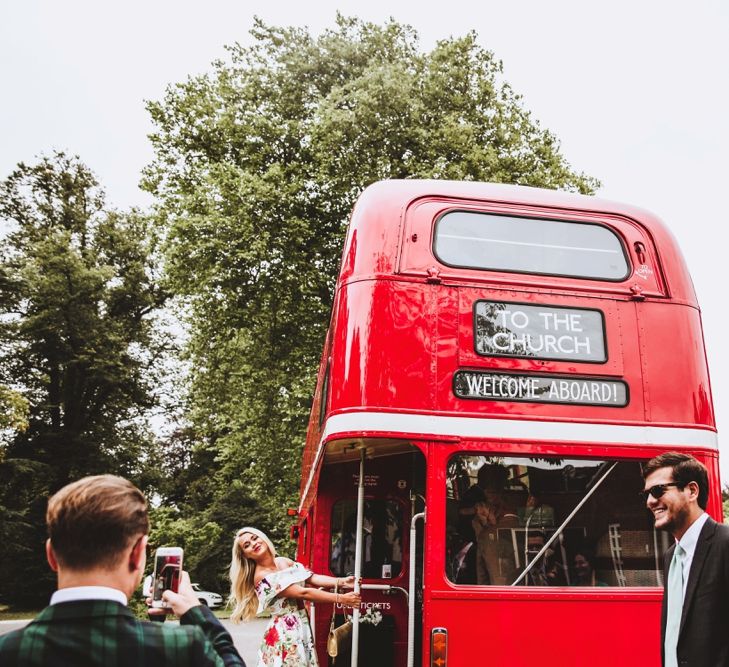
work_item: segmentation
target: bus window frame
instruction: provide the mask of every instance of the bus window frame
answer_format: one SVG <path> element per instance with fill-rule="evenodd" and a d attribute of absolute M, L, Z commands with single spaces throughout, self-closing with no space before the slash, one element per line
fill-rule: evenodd
<path fill-rule="evenodd" d="M 492 586 L 452 583 L 447 576 L 445 550 L 447 532 L 446 509 L 447 500 L 446 475 L 448 461 L 455 455 L 482 455 L 535 456 L 549 456 L 578 459 L 647 460 L 663 452 L 677 448 L 669 446 L 647 446 L 628 443 L 619 445 L 602 445 L 590 443 L 528 443 L 521 441 L 460 440 L 456 449 L 441 442 L 430 442 L 427 465 L 436 470 L 427 476 L 428 519 L 426 529 L 429 534 L 426 571 L 427 585 L 432 599 L 450 599 L 575 600 L 584 599 L 661 601 L 664 589 L 660 586 L 640 587 L 589 587 L 569 586 L 551 587 L 529 586 Z M 718 451 L 709 448 L 691 447 L 680 450 L 694 456 L 711 470 L 717 465 Z M 721 491 L 710 487 L 706 512 L 716 520 L 717 510 L 721 514 Z M 589 454 L 584 453 L 589 447 Z"/>
<path fill-rule="evenodd" d="M 502 455 L 516 459 L 523 459 L 527 464 L 531 457 L 522 455 L 518 456 L 514 456 L 510 453 L 503 452 L 483 451 L 479 452 L 454 452 L 451 456 L 446 459 L 446 467 L 455 459 L 461 457 L 473 457 L 494 458 Z M 586 455 L 570 457 L 566 457 L 563 455 L 552 458 L 575 460 L 598 463 L 601 465 L 623 462 L 648 461 L 644 458 L 634 459 L 597 458 L 590 454 Z M 534 531 L 543 531 L 545 534 L 554 533 L 561 524 L 563 518 L 554 521 L 554 526 L 539 528 L 535 528 Z M 659 584 L 646 586 L 633 586 L 629 587 L 616 585 L 603 586 L 614 590 L 619 589 L 630 588 L 651 589 L 657 586 L 663 588 Z M 522 531 L 526 530 L 522 525 L 517 526 L 513 525 L 500 528 L 497 530 Z M 497 585 L 487 584 L 467 584 L 450 582 L 459 587 L 476 585 L 480 587 L 485 586 L 493 587 Z M 565 527 L 565 533 L 572 528 L 572 532 L 580 526 L 574 526 L 568 523 Z M 560 588 L 577 588 L 577 586 L 568 583 Z M 646 526 L 651 519 L 649 519 L 649 512 L 645 509 L 646 519 Z M 544 586 L 525 586 L 522 587 L 529 588 L 544 589 Z M 575 499 L 578 504 L 583 500 L 584 495 Z M 639 498 L 637 492 L 634 499 L 637 505 Z M 656 574 L 656 569 L 651 569 L 646 571 Z M 562 566 L 569 567 L 569 563 L 564 562 Z M 660 562 L 662 562 L 664 554 L 660 554 Z M 518 555 L 516 566 L 520 567 Z M 511 588 L 514 585 L 510 584 L 505 587 Z M 583 531 L 588 527 L 582 526 Z M 593 588 L 588 586 L 583 588 Z M 582 545 L 586 543 L 583 540 Z M 447 496 L 445 501 L 448 502 Z M 555 586 L 556 589 L 561 587 Z"/>
<path fill-rule="evenodd" d="M 570 280 L 582 280 L 613 283 L 623 283 L 632 276 L 635 269 L 629 253 L 626 247 L 626 241 L 618 231 L 603 223 L 572 220 L 565 220 L 536 215 L 518 215 L 502 212 L 475 211 L 463 208 L 453 208 L 439 214 L 433 221 L 431 241 L 431 251 L 438 262 L 451 268 L 493 273 L 555 277 Z M 626 271 L 620 278 L 609 278 L 601 276 L 587 276 L 575 273 L 569 274 L 528 270 L 520 270 L 509 268 L 496 268 L 472 266 L 465 264 L 456 264 L 444 261 L 438 254 L 436 250 L 437 230 L 443 218 L 454 213 L 466 213 L 474 215 L 482 215 L 486 217 L 496 217 L 539 221 L 547 224 L 551 222 L 566 224 L 584 225 L 600 227 L 606 230 L 617 240 L 625 265 Z"/>
<path fill-rule="evenodd" d="M 577 361 L 537 359 L 530 357 L 508 357 L 511 371 L 533 372 L 535 360 L 539 365 L 541 371 L 589 376 L 596 373 L 619 377 L 624 377 L 626 372 L 623 354 L 622 338 L 624 334 L 618 307 L 614 298 L 607 298 L 603 295 L 580 296 L 580 306 L 576 306 L 577 301 L 573 296 L 551 293 L 528 304 L 530 305 L 543 305 L 550 308 L 561 307 L 572 308 L 576 307 L 601 311 L 603 315 L 605 344 L 607 360 L 603 362 L 584 360 Z M 458 307 L 459 311 L 457 360 L 460 368 L 475 368 L 503 369 L 504 357 L 479 354 L 475 349 L 475 334 L 473 327 L 475 320 L 475 301 L 484 297 L 483 289 L 469 285 L 458 285 Z M 519 297 L 508 299 L 509 303 L 519 303 Z M 493 293 L 491 300 L 498 300 Z"/>
<path fill-rule="evenodd" d="M 331 365 L 331 357 L 327 357 L 327 361 L 322 378 L 321 387 L 321 391 L 319 397 L 319 402 L 318 429 L 321 430 L 325 421 L 327 412 L 327 407 L 329 392 Z"/>
<path fill-rule="evenodd" d="M 473 329 L 473 351 L 477 356 L 487 358 L 501 358 L 552 361 L 571 364 L 580 363 L 604 366 L 611 361 L 607 332 L 608 328 L 604 309 L 593 306 L 577 305 L 566 305 L 549 303 L 518 301 L 497 299 L 503 303 L 515 306 L 538 306 L 550 309 L 557 309 L 571 311 L 589 311 L 596 312 L 600 315 L 601 321 L 603 346 L 605 358 L 601 360 L 594 360 L 578 358 L 552 357 L 544 355 L 540 356 L 527 356 L 496 352 L 479 352 L 477 348 L 477 332 L 474 324 Z M 477 315 L 477 307 L 480 302 L 495 301 L 493 297 L 488 299 L 482 297 L 473 301 L 472 308 L 472 322 L 475 324 Z"/>
<path fill-rule="evenodd" d="M 598 294 L 632 296 L 631 285 L 640 285 L 642 297 L 669 298 L 662 262 L 650 231 L 638 221 L 623 214 L 602 212 L 598 210 L 575 210 L 556 206 L 435 196 L 423 196 L 412 201 L 404 208 L 401 226 L 401 235 L 395 271 L 397 275 L 430 278 L 435 274 L 439 280 L 453 282 L 465 286 L 482 284 L 512 286 L 540 292 L 546 290 L 568 290 L 575 293 L 587 292 Z M 619 237 L 633 271 L 621 282 L 537 274 L 450 267 L 440 262 L 433 252 L 435 221 L 445 214 L 455 210 L 516 217 L 539 218 L 577 224 L 598 224 L 606 227 Z M 633 252 L 636 242 L 640 242 L 645 264 L 639 264 L 638 258 Z M 649 275 L 640 275 L 640 269 L 645 265 L 650 268 Z"/>

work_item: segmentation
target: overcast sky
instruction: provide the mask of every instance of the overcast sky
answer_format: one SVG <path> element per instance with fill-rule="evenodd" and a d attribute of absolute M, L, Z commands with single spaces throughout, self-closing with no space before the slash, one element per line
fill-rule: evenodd
<path fill-rule="evenodd" d="M 166 85 L 207 70 L 211 61 L 225 56 L 223 44 L 246 43 L 254 14 L 271 24 L 308 26 L 315 33 L 333 25 L 336 11 L 380 23 L 391 16 L 418 29 L 425 50 L 438 40 L 475 30 L 481 43 L 503 61 L 505 77 L 542 125 L 555 133 L 571 166 L 602 180 L 600 196 L 639 205 L 660 215 L 678 238 L 692 273 L 702 310 L 721 443 L 723 479 L 729 482 L 729 441 L 720 434 L 729 427 L 729 353 L 721 334 L 729 321 L 721 266 L 726 263 L 729 217 L 719 198 L 729 176 L 729 1 L 697 0 L 692 3 L 669 0 L 613 0 L 604 2 L 523 0 L 519 2 L 449 0 L 445 3 L 319 0 L 309 3 L 270 0 L 142 1 L 7 0 L 0 5 L 0 179 L 6 177 L 19 161 L 32 161 L 37 154 L 57 148 L 78 154 L 96 173 L 108 193 L 109 203 L 121 208 L 149 205 L 150 199 L 137 188 L 140 171 L 153 157 L 146 135 L 152 130 L 143 100 L 161 98 Z M 664 344 L 671 346 L 669 330 Z"/>

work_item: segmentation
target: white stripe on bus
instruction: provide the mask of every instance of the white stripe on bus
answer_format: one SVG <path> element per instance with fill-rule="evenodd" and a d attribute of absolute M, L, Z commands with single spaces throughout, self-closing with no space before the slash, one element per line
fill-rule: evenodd
<path fill-rule="evenodd" d="M 486 417 L 461 417 L 368 411 L 338 414 L 328 417 L 301 501 L 305 500 L 324 449 L 323 444 L 337 434 L 372 433 L 405 434 L 421 438 L 432 436 L 445 436 L 471 438 L 497 438 L 504 439 L 615 444 L 632 444 L 668 447 L 678 446 L 707 448 L 718 450 L 717 432 L 707 429 L 653 426 L 625 426 L 621 425 L 502 419 Z"/>
<path fill-rule="evenodd" d="M 629 443 L 643 445 L 684 446 L 697 446 L 718 449 L 716 432 L 707 429 L 651 426 L 629 426 L 606 424 L 500 419 L 485 417 L 461 417 L 368 411 L 333 415 L 327 419 L 322 437 L 323 441 L 338 433 L 353 432 L 383 432 L 481 438 L 493 438 L 568 441 L 614 444 Z"/>

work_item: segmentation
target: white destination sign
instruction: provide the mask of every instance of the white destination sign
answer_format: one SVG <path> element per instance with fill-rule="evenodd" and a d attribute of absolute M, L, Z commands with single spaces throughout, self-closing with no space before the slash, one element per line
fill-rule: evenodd
<path fill-rule="evenodd" d="M 538 359 L 585 361 L 599 363 L 607 361 L 603 316 L 598 310 L 487 301 L 477 301 L 474 310 L 474 325 L 475 349 L 478 354 L 486 356 L 528 357 Z"/>
<path fill-rule="evenodd" d="M 513 374 L 460 370 L 454 374 L 453 393 L 460 398 L 480 399 L 504 401 L 522 401 L 544 403 L 561 403 L 617 407 L 625 407 L 628 403 L 628 394 L 627 385 L 621 381 L 577 377 Z"/>

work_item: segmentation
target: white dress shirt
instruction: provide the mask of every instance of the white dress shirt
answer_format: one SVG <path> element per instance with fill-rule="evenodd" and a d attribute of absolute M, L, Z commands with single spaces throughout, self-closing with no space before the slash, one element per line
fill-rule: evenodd
<path fill-rule="evenodd" d="M 683 559 L 683 597 L 685 598 L 689 575 L 699 535 L 704 525 L 708 518 L 708 513 L 702 512 L 701 516 L 690 526 L 678 542 L 684 550 L 686 554 Z"/>
<path fill-rule="evenodd" d="M 107 600 L 114 601 L 126 606 L 128 602 L 126 595 L 118 589 L 102 586 L 81 586 L 61 589 L 54 592 L 49 603 L 52 605 L 66 602 L 84 600 Z"/>

